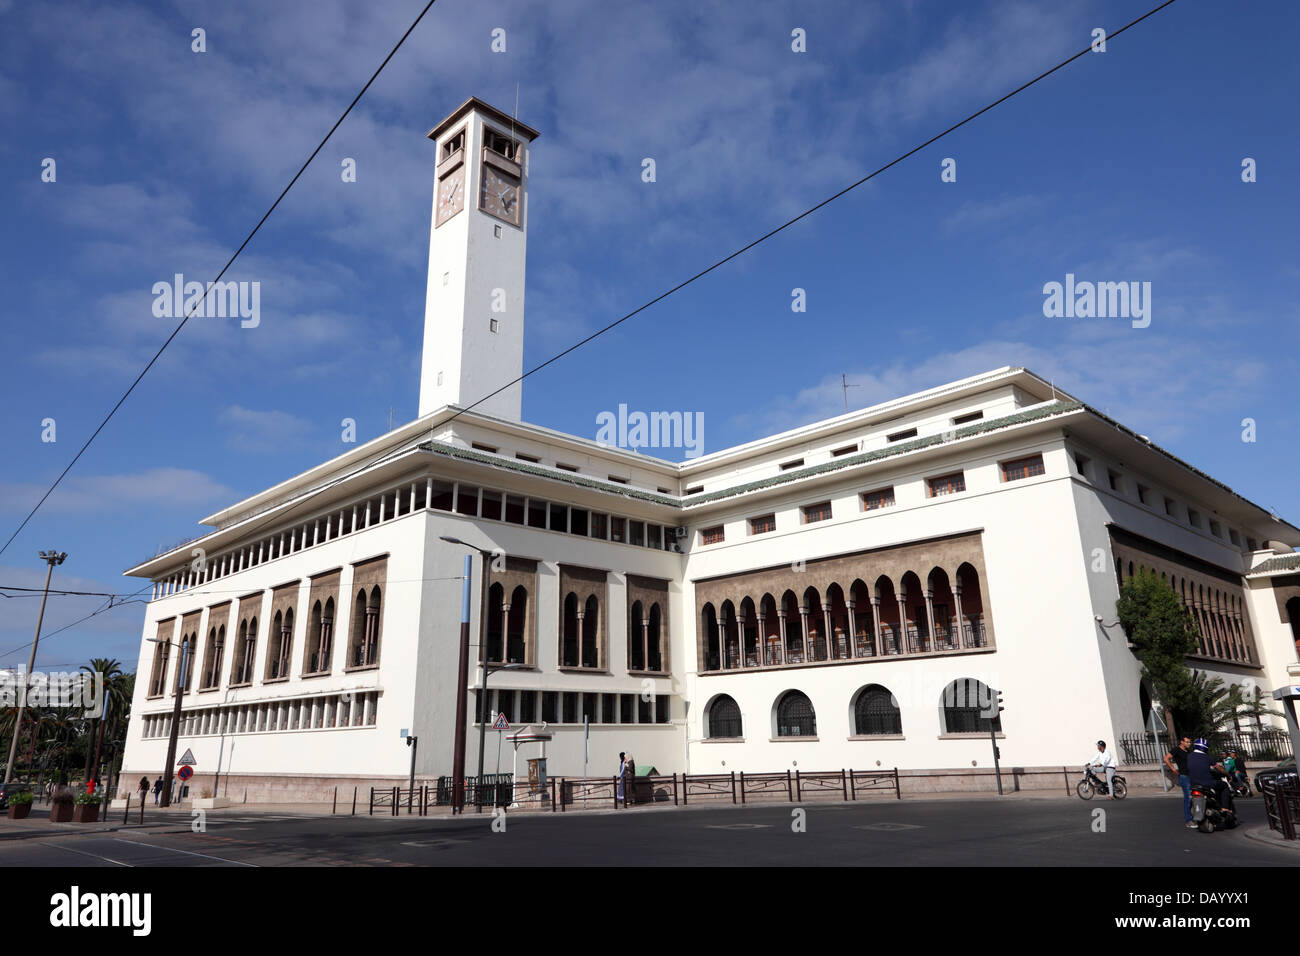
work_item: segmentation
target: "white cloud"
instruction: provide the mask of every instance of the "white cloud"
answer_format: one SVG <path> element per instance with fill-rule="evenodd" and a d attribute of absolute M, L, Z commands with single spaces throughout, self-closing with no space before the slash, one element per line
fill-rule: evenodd
<path fill-rule="evenodd" d="M 191 513 L 206 506 L 234 501 L 242 497 L 232 489 L 195 470 L 169 467 L 158 467 L 131 474 L 101 475 L 71 475 L 61 483 L 42 506 L 42 510 L 54 513 L 92 513 L 146 507 L 151 511 L 180 509 Z M 0 513 L 26 514 L 49 486 L 34 483 L 0 483 Z"/>

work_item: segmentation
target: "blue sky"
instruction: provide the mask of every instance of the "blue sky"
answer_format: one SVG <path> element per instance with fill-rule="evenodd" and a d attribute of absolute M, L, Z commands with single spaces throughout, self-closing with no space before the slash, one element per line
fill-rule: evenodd
<path fill-rule="evenodd" d="M 201 532 L 196 519 L 342 451 L 340 420 L 354 417 L 362 441 L 416 415 L 433 174 L 428 129 L 471 94 L 510 111 L 542 132 L 532 151 L 525 365 L 534 365 L 1089 44 L 1092 28 L 1114 29 L 1156 4 L 1148 2 L 604 3 L 440 0 L 227 276 L 262 283 L 261 325 L 248 330 L 232 319 L 194 319 L 23 533 L 0 556 L 0 585 L 40 586 L 44 547 L 69 551 L 55 586 L 120 594 L 140 586 L 120 572 L 165 545 Z M 1297 309 L 1294 213 L 1300 206 L 1294 117 L 1296 4 L 1182 1 L 525 383 L 526 420 L 594 438 L 597 413 L 618 408 L 703 412 L 706 452 L 843 411 L 840 373 L 848 374 L 854 408 L 1006 364 L 1028 366 L 1292 521 L 1300 520 L 1295 490 Z M 0 530 L 6 539 L 173 328 L 151 314 L 155 281 L 211 279 L 423 6 L 421 0 L 26 4 L 0 0 L 0 195 L 5 292 Z M 1123 319 L 1045 319 L 1042 286 L 1069 272 L 1081 279 L 1152 283 L 1152 324 L 1139 330 Z M 75 665 L 94 654 L 136 661 L 143 605 L 118 607 L 43 641 L 37 666 Z M 38 599 L 9 598 L 0 621 L 0 667 L 25 663 Z M 46 634 L 91 612 L 101 599 L 52 597 Z M 791 313 L 791 289 L 806 289 L 807 313 Z M 341 182 L 342 158 L 357 160 L 357 183 Z M 957 182 L 940 182 L 943 158 L 957 159 Z M 1258 182 L 1240 181 L 1244 157 L 1257 160 Z M 642 158 L 656 159 L 657 182 L 641 182 Z M 193 28 L 206 30 L 207 53 L 191 52 Z M 807 53 L 791 51 L 793 29 L 806 30 Z M 1240 440 L 1245 417 L 1257 421 L 1257 442 Z M 506 53 L 491 52 L 491 32 L 506 30 Z M 40 181 L 44 158 L 56 160 L 56 182 Z M 55 419 L 57 442 L 41 441 L 44 418 Z"/>

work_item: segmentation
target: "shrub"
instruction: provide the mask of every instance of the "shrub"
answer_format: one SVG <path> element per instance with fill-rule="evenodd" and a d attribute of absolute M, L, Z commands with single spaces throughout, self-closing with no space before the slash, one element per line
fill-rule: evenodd
<path fill-rule="evenodd" d="M 99 805 L 102 801 L 102 796 L 98 794 L 79 792 L 74 798 L 74 803 L 78 805 Z"/>
<path fill-rule="evenodd" d="M 9 799 L 9 804 L 32 804 L 35 795 L 30 791 L 22 791 L 12 795 Z"/>
<path fill-rule="evenodd" d="M 74 802 L 74 794 L 69 788 L 63 787 L 56 788 L 51 797 L 51 803 L 62 804 Z"/>

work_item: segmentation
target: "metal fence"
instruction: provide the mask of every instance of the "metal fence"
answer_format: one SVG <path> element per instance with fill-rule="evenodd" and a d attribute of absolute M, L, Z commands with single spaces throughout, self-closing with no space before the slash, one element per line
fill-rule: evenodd
<path fill-rule="evenodd" d="M 816 796 L 828 796 L 851 802 L 869 793 L 886 793 L 902 799 L 897 768 L 889 771 L 866 771 L 847 769 L 823 772 L 791 771 L 753 774 L 743 772 L 639 776 L 625 786 L 624 800 L 618 798 L 618 777 L 586 778 L 551 778 L 552 811 L 564 812 L 569 806 L 585 804 L 593 808 L 663 804 L 670 800 L 676 805 L 689 805 L 691 801 L 745 804 L 755 797 L 784 799 L 790 802 Z"/>
<path fill-rule="evenodd" d="M 1266 780 L 1262 782 L 1261 787 L 1269 828 L 1279 832 L 1285 840 L 1297 840 L 1300 827 L 1300 778 L 1292 778 L 1288 780 Z"/>
<path fill-rule="evenodd" d="M 465 778 L 465 805 L 478 807 L 509 806 L 513 801 L 514 782 L 512 774 L 485 774 L 481 779 L 471 776 Z M 437 780 L 434 804 L 441 806 L 447 806 L 452 804 L 453 776 L 441 776 Z"/>
<path fill-rule="evenodd" d="M 1263 730 L 1220 733 L 1212 734 L 1207 738 L 1211 754 L 1216 755 L 1235 749 L 1246 761 L 1276 761 L 1291 755 L 1292 749 L 1289 734 L 1280 730 Z M 1167 735 L 1160 736 L 1158 745 L 1149 734 L 1128 733 L 1120 736 L 1120 762 L 1131 764 L 1160 764 L 1171 746 Z"/>

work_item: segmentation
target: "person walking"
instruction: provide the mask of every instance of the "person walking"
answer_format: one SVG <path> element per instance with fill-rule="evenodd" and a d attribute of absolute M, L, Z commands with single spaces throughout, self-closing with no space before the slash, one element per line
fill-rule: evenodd
<path fill-rule="evenodd" d="M 157 776 L 153 787 L 154 803 L 156 807 L 159 803 L 164 786 L 163 780 L 161 776 Z"/>
<path fill-rule="evenodd" d="M 1097 753 L 1093 757 L 1088 766 L 1092 768 L 1098 768 L 1104 771 L 1109 799 L 1116 799 L 1114 792 L 1114 777 L 1116 770 L 1116 762 L 1113 754 L 1107 751 L 1105 741 L 1099 740 L 1097 744 Z"/>
<path fill-rule="evenodd" d="M 624 806 L 628 807 L 636 803 L 635 786 L 635 763 L 633 758 L 629 757 L 625 761 L 624 784 L 624 789 L 625 797 Z"/>
<path fill-rule="evenodd" d="M 1177 781 L 1183 792 L 1183 803 L 1185 823 L 1185 827 L 1191 829 L 1197 828 L 1197 824 L 1192 820 L 1191 807 L 1191 786 L 1188 768 L 1188 754 L 1191 749 L 1192 741 L 1189 736 L 1183 735 L 1176 746 L 1172 748 L 1164 757 L 1164 766 L 1177 776 Z"/>
<path fill-rule="evenodd" d="M 150 784 L 147 776 L 142 776 L 139 786 L 141 804 L 146 803 L 148 792 L 150 788 Z"/>

